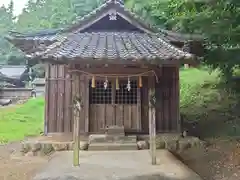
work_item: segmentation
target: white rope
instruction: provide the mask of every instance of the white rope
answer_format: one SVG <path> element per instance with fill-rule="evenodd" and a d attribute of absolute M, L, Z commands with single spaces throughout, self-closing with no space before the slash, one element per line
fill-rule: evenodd
<path fill-rule="evenodd" d="M 150 70 L 142 73 L 134 74 L 129 74 L 131 75 L 127 74 L 126 75 L 120 74 L 95 74 L 91 73 L 81 70 L 72 70 L 68 72 L 77 72 L 82 73 L 87 75 L 92 76 L 103 78 L 109 77 L 112 78 L 110 77 L 117 78 L 115 77 L 122 78 L 126 78 L 137 77 L 142 76 L 146 74 L 152 73 L 155 76 L 157 84 L 159 81 L 158 76 L 156 74 L 154 70 Z"/>

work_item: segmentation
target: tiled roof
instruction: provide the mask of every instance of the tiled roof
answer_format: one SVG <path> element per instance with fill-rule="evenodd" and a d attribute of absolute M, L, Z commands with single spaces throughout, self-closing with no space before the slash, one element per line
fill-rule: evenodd
<path fill-rule="evenodd" d="M 44 52 L 35 54 L 35 56 L 41 57 L 42 59 L 49 58 L 60 59 L 62 58 L 73 59 L 77 58 L 82 59 L 93 59 L 97 60 L 103 59 L 116 60 L 146 60 L 159 59 L 166 60 L 186 58 L 191 58 L 192 55 L 177 48 L 167 43 L 156 35 L 151 35 L 146 33 L 126 32 L 97 32 L 95 33 L 76 33 L 70 36 L 63 41 L 55 43 L 47 48 Z"/>
<path fill-rule="evenodd" d="M 179 36 L 176 38 L 173 33 L 163 30 L 159 30 L 148 24 L 140 17 L 125 8 L 121 0 L 106 0 L 106 2 L 88 14 L 79 19 L 75 24 L 68 28 L 42 32 L 40 32 L 35 35 L 16 34 L 6 38 L 31 57 L 46 59 L 72 59 L 76 58 L 81 59 L 107 59 L 109 60 L 114 59 L 121 60 L 160 59 L 165 60 L 187 58 L 192 58 L 192 55 L 177 48 L 170 44 L 170 41 L 178 41 L 182 38 Z M 102 31 L 96 30 L 86 30 L 90 27 L 95 25 L 92 24 L 99 22 L 104 17 L 109 16 L 113 12 L 138 29 L 139 33 L 134 30 L 112 30 L 113 32 L 107 28 Z"/>

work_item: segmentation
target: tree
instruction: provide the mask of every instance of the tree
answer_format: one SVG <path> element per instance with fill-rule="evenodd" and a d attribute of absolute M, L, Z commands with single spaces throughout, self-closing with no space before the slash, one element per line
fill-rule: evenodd
<path fill-rule="evenodd" d="M 168 29 L 182 32 L 193 33 L 199 33 L 203 35 L 206 39 L 206 52 L 204 62 L 214 68 L 220 68 L 224 76 L 228 78 L 232 76 L 233 68 L 240 65 L 240 18 L 240 1 L 236 0 L 215 0 L 205 1 L 183 0 L 171 0 L 167 1 L 157 0 L 150 0 L 141 7 L 146 10 L 150 15 L 154 23 L 159 26 L 162 24 Z"/>
<path fill-rule="evenodd" d="M 16 53 L 16 49 L 8 42 L 4 39 L 4 37 L 8 32 L 9 30 L 13 29 L 15 24 L 14 23 L 15 18 L 13 14 L 13 1 L 11 1 L 8 7 L 3 6 L 1 7 L 0 8 L 0 64 L 4 64 L 7 63 L 8 57 L 12 54 Z"/>

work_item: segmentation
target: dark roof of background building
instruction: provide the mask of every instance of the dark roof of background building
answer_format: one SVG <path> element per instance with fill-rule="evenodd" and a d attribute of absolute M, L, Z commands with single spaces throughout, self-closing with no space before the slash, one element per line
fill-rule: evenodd
<path fill-rule="evenodd" d="M 11 78 L 15 79 L 19 79 L 25 72 L 27 69 L 27 67 L 26 66 L 18 65 L 1 65 L 0 68 L 0 73 L 5 76 Z"/>

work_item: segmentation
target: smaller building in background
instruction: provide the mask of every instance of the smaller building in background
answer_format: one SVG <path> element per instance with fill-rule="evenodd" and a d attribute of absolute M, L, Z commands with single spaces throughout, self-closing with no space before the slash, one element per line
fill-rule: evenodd
<path fill-rule="evenodd" d="M 21 65 L 0 65 L 0 84 L 5 87 L 25 87 L 25 82 L 28 81 L 29 81 L 28 69 L 27 66 Z"/>
<path fill-rule="evenodd" d="M 27 66 L 21 65 L 0 65 L 0 99 L 11 100 L 15 101 L 16 100 L 23 99 L 27 99 L 31 97 L 32 92 L 32 88 L 27 88 L 26 85 L 30 80 L 29 73 L 29 69 Z"/>

